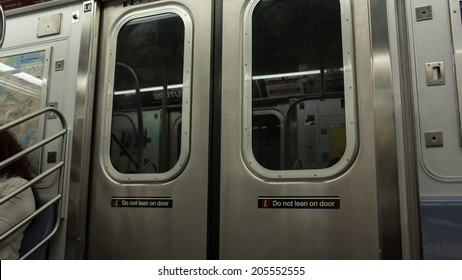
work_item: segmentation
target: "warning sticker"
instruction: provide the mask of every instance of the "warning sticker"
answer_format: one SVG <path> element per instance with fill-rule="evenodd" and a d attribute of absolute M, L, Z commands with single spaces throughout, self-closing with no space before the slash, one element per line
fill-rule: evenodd
<path fill-rule="evenodd" d="M 173 208 L 173 199 L 170 197 L 141 197 L 143 198 L 137 197 L 111 197 L 111 207 L 122 208 L 131 207 L 140 208 Z"/>
<path fill-rule="evenodd" d="M 270 208 L 293 209 L 340 209 L 340 199 L 338 196 L 320 197 L 266 197 L 258 196 L 258 208 L 270 209 Z"/>

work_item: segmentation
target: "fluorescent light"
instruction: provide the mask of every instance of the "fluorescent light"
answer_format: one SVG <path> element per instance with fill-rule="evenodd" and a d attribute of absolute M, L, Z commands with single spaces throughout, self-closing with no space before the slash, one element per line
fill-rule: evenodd
<path fill-rule="evenodd" d="M 0 71 L 3 72 L 9 72 L 15 70 L 15 68 L 9 66 L 2 63 L 0 63 Z"/>
<path fill-rule="evenodd" d="M 116 91 L 115 90 L 114 95 L 120 95 L 133 94 L 137 93 L 135 89 L 129 89 L 131 90 Z M 158 86 L 156 87 L 152 87 L 142 88 L 141 87 L 140 92 L 144 92 L 155 91 L 163 90 L 163 88 L 162 86 Z M 183 84 L 178 84 L 174 85 L 171 85 L 167 86 L 167 89 L 171 89 L 182 88 L 183 86 Z"/>
<path fill-rule="evenodd" d="M 39 86 L 42 86 L 42 80 L 31 75 L 23 72 L 13 74 L 13 76 L 14 76 L 32 84 Z"/>
<path fill-rule="evenodd" d="M 297 76 L 306 75 L 310 75 L 319 74 L 322 72 L 319 70 L 313 70 L 311 71 L 294 72 L 288 73 L 274 74 L 270 75 L 254 76 L 251 78 L 254 80 L 265 79 L 269 79 L 287 77 Z"/>

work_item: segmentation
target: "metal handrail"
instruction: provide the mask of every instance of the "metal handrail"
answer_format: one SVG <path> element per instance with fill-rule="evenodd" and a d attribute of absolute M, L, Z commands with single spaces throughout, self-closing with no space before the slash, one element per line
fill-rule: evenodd
<path fill-rule="evenodd" d="M 59 172 L 58 190 L 56 196 L 52 197 L 47 203 L 43 205 L 12 228 L 0 236 L 0 242 L 5 240 L 17 231 L 26 225 L 41 213 L 54 204 L 57 204 L 54 225 L 50 233 L 31 249 L 22 256 L 21 259 L 25 259 L 47 242 L 53 237 L 59 228 L 60 224 L 62 207 L 62 197 L 64 181 L 64 170 L 66 165 L 67 145 L 67 134 L 68 130 L 66 120 L 60 111 L 52 107 L 48 107 L 27 115 L 2 126 L 0 126 L 0 131 L 1 131 L 11 128 L 47 113 L 52 113 L 56 115 L 61 122 L 62 130 L 52 136 L 48 137 L 5 160 L 0 163 L 0 168 L 4 167 L 16 160 L 30 153 L 61 137 L 62 139 L 60 156 L 60 160 L 52 167 L 42 172 L 13 192 L 1 199 L 0 200 L 0 205 L 22 192 L 44 178 L 55 172 Z"/>
<path fill-rule="evenodd" d="M 51 168 L 37 176 L 31 180 L 29 181 L 24 185 L 1 199 L 0 200 L 0 205 L 4 203 L 15 196 L 33 185 L 37 182 L 51 174 L 57 170 L 62 168 L 64 166 L 64 162 L 61 161 Z M 1 237 L 0 240 L 1 242 Z"/>
<path fill-rule="evenodd" d="M 0 48 L 2 47 L 5 39 L 6 29 L 6 19 L 4 10 L 2 5 L 0 5 L 0 41 Z"/>

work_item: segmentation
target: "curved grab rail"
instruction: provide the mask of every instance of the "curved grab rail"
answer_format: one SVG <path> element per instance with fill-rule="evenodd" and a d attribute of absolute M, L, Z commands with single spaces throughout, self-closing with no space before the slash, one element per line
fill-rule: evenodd
<path fill-rule="evenodd" d="M 143 156 L 143 148 L 144 128 L 142 112 L 142 107 L 140 94 L 141 90 L 140 89 L 140 85 L 138 77 L 135 72 L 131 67 L 126 64 L 117 61 L 116 66 L 121 67 L 130 73 L 130 74 L 133 79 L 135 86 L 136 109 L 137 114 L 138 132 L 138 151 L 137 155 L 138 167 L 138 171 L 141 171 Z"/>
<path fill-rule="evenodd" d="M 67 145 L 67 134 L 68 130 L 66 120 L 60 111 L 52 107 L 48 107 L 27 115 L 4 125 L 0 127 L 0 131 L 6 130 L 38 117 L 47 113 L 53 113 L 58 116 L 61 123 L 62 130 L 55 134 L 42 140 L 5 160 L 0 163 L 0 169 L 6 166 L 12 162 L 26 155 L 31 152 L 43 147 L 49 143 L 61 137 L 61 143 L 60 160 L 52 167 L 40 173 L 31 180 L 13 192 L 1 199 L 0 200 L 0 205 L 30 187 L 44 178 L 55 172 L 58 172 L 59 176 L 58 190 L 56 195 L 49 200 L 48 202 L 37 209 L 35 211 L 9 230 L 0 236 L 0 243 L 6 240 L 16 232 L 31 222 L 35 218 L 48 208 L 57 203 L 54 225 L 51 231 L 38 243 L 21 257 L 21 259 L 25 259 L 33 253 L 53 237 L 58 230 L 60 225 L 62 206 L 62 197 L 64 181 L 64 170 L 66 165 Z"/>
<path fill-rule="evenodd" d="M 4 10 L 1 4 L 0 5 L 0 22 L 1 26 L 0 27 L 0 50 L 3 45 L 5 37 L 6 27 L 6 19 L 5 15 Z"/>

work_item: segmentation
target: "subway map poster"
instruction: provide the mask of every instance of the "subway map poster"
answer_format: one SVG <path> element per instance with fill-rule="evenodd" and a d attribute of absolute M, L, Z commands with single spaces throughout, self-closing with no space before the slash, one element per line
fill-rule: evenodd
<path fill-rule="evenodd" d="M 43 108 L 46 99 L 49 62 L 49 55 L 50 49 L 36 51 L 6 56 L 0 55 L 0 126 Z M 22 147 L 25 148 L 35 143 L 41 139 L 42 124 L 39 118 L 36 118 L 15 127 L 12 130 L 17 136 Z M 39 153 L 29 155 L 35 170 L 39 169 Z"/>

